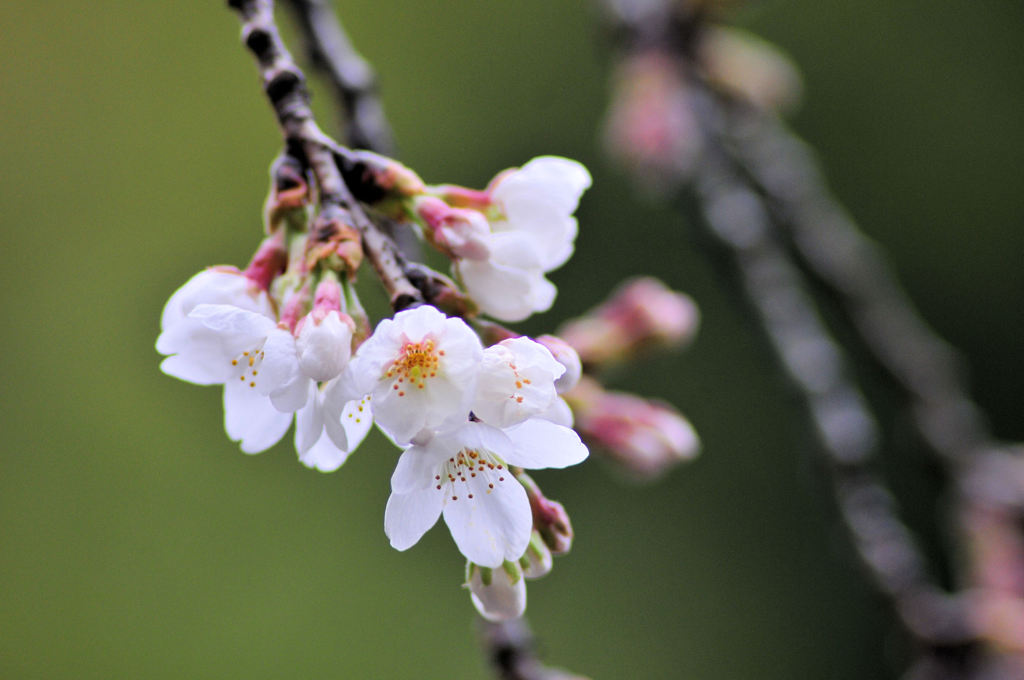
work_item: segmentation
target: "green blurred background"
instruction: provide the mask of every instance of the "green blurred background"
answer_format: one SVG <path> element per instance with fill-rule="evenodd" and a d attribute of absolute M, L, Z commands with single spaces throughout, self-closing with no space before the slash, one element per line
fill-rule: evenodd
<path fill-rule="evenodd" d="M 258 241 L 267 167 L 280 142 L 250 57 L 238 43 L 238 19 L 220 2 L 66 2 L 0 2 L 0 174 L 0 294 L 5 321 L 0 354 L 0 678 L 486 678 L 472 635 L 473 610 L 461 586 L 462 561 L 442 526 L 405 555 L 389 548 L 381 524 L 395 452 L 377 435 L 337 473 L 323 476 L 298 465 L 289 442 L 254 458 L 241 454 L 222 432 L 219 389 L 194 387 L 161 375 L 153 346 L 163 301 L 179 285 L 207 263 L 244 263 Z M 546 579 L 531 584 L 529 614 L 548 659 L 597 678 L 896 678 L 906 650 L 883 606 L 865 583 L 833 518 L 813 446 L 767 353 L 673 213 L 638 202 L 597 145 L 610 55 L 600 18 L 588 2 L 340 1 L 336 3 L 358 47 L 376 66 L 404 160 L 429 180 L 481 185 L 497 170 L 546 152 L 579 158 L 596 178 L 580 210 L 578 255 L 553 277 L 562 291 L 555 309 L 525 327 L 544 330 L 594 304 L 625 275 L 650 272 L 697 297 L 705 315 L 701 336 L 685 355 L 656 357 L 615 378 L 616 385 L 669 399 L 690 416 L 704 438 L 704 456 L 652 486 L 630 483 L 596 460 L 574 470 L 537 474 L 546 491 L 570 508 L 578 535 L 575 548 Z M 806 76 L 806 101 L 793 124 L 819 150 L 834 187 L 868 232 L 885 245 L 926 317 L 968 356 L 976 394 L 1000 436 L 1022 438 L 1024 200 L 1020 166 L 1024 144 L 1024 5 L 1014 0 L 780 0 L 744 7 L 736 20 L 790 51 Z M 912 449 L 898 465 L 915 500 L 915 475 L 934 477 L 923 453 Z M 915 501 L 912 516 L 926 523 L 943 508 Z M 326 92 L 316 102 L 325 127 L 334 128 Z M 898 435 L 904 415 L 884 414 Z"/>

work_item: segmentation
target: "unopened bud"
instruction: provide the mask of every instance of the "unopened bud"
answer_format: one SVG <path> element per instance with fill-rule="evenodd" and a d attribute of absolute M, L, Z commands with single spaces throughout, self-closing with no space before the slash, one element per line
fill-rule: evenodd
<path fill-rule="evenodd" d="M 627 59 L 618 69 L 613 82 L 613 93 L 605 125 L 606 145 L 611 153 L 638 174 L 641 186 L 652 193 L 661 193 L 689 177 L 702 150 L 702 138 L 694 111 L 694 103 L 685 72 L 673 55 L 655 51 L 648 51 Z"/>
<path fill-rule="evenodd" d="M 699 438 L 689 421 L 670 405 L 628 393 L 607 391 L 591 378 L 584 378 L 576 389 L 567 396 L 576 418 L 576 429 L 585 440 L 600 447 L 629 470 L 643 477 L 654 477 L 677 463 L 694 458 L 699 450 Z"/>
<path fill-rule="evenodd" d="M 524 613 L 526 605 L 526 587 L 521 568 L 515 562 L 505 561 L 501 567 L 495 568 L 482 567 L 471 562 L 467 564 L 466 585 L 470 591 L 472 602 L 482 617 L 490 621 L 506 621 L 520 617 Z"/>
<path fill-rule="evenodd" d="M 564 367 L 565 371 L 555 382 L 556 391 L 560 394 L 567 392 L 577 385 L 582 373 L 582 365 L 579 355 L 571 345 L 561 338 L 551 335 L 542 335 L 535 340 L 546 347 L 557 361 Z"/>
<path fill-rule="evenodd" d="M 275 295 L 276 299 L 283 299 L 278 317 L 278 325 L 295 333 L 299 324 L 310 304 L 310 287 L 307 281 L 289 272 L 277 279 Z"/>
<path fill-rule="evenodd" d="M 524 472 L 518 472 L 516 476 L 526 489 L 532 512 L 535 530 L 553 555 L 562 555 L 568 553 L 571 548 L 573 537 L 573 531 L 569 517 L 563 506 L 559 502 L 550 500 L 544 496 L 536 482 Z"/>
<path fill-rule="evenodd" d="M 476 210 L 453 208 L 440 199 L 432 197 L 420 197 L 415 202 L 415 210 L 417 214 L 429 228 L 432 241 L 440 248 L 453 257 L 481 260 L 488 259 L 490 252 L 486 240 L 490 233 L 490 227 L 485 217 Z"/>
<path fill-rule="evenodd" d="M 296 329 L 296 350 L 301 368 L 304 374 L 316 381 L 328 381 L 339 375 L 351 359 L 351 348 L 355 322 L 341 310 L 341 286 L 335 279 L 324 279 L 317 287 L 313 308 L 299 323 Z"/>
<path fill-rule="evenodd" d="M 526 551 L 519 561 L 524 577 L 528 579 L 535 579 L 543 577 L 551 571 L 553 564 L 553 556 L 541 537 L 538 531 L 534 530 Z"/>
<path fill-rule="evenodd" d="M 578 318 L 570 321 L 560 329 L 559 336 L 575 348 L 584 364 L 594 365 L 622 360 L 649 346 L 677 347 L 687 343 L 695 336 L 699 323 L 699 312 L 695 302 L 687 295 L 671 290 L 655 278 L 645 277 L 628 281 L 618 288 L 607 301 Z"/>
<path fill-rule="evenodd" d="M 263 240 L 243 273 L 246 277 L 257 285 L 262 290 L 267 291 L 271 283 L 277 275 L 284 271 L 287 263 L 287 249 L 285 243 L 285 230 L 278 230 Z"/>

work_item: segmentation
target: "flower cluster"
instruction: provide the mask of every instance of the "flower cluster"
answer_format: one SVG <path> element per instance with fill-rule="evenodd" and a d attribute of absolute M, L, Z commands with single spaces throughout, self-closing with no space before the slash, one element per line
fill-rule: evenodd
<path fill-rule="evenodd" d="M 385 511 L 385 531 L 394 548 L 405 551 L 442 517 L 468 563 L 466 582 L 478 611 L 492 620 L 519 616 L 525 606 L 525 579 L 541 576 L 551 568 L 551 556 L 567 551 L 573 533 L 561 505 L 545 498 L 523 469 L 560 468 L 584 461 L 589 451 L 572 428 L 573 416 L 561 395 L 580 380 L 581 360 L 567 343 L 549 335 L 535 340 L 511 333 L 488 347 L 466 319 L 444 314 L 429 299 L 379 322 L 373 331 L 352 285 L 361 260 L 358 232 L 322 214 L 310 221 L 307 190 L 301 173 L 290 169 L 288 186 L 275 185 L 266 211 L 269 234 L 247 268 L 213 267 L 197 274 L 171 296 L 164 309 L 157 346 L 165 373 L 192 383 L 222 386 L 226 434 L 247 453 L 263 452 L 282 439 L 294 420 L 294 444 L 303 465 L 325 472 L 337 470 L 374 425 L 402 450 L 391 480 L 392 492 Z M 578 162 L 547 156 L 499 175 L 484 192 L 450 186 L 428 187 L 392 160 L 385 168 L 406 181 L 382 184 L 379 214 L 405 214 L 433 245 L 452 258 L 453 270 L 471 304 L 463 313 L 471 323 L 474 309 L 501 320 L 518 320 L 551 305 L 556 291 L 544 275 L 565 262 L 572 252 L 577 226 L 572 214 L 591 177 Z"/>

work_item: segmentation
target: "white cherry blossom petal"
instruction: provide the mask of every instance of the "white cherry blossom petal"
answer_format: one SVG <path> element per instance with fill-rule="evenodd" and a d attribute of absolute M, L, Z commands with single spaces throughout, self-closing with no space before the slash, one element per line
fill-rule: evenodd
<path fill-rule="evenodd" d="M 324 433 L 324 418 L 318 395 L 318 389 L 313 381 L 308 381 L 308 392 L 306 404 L 295 413 L 295 446 L 300 458 L 314 446 Z"/>
<path fill-rule="evenodd" d="M 370 396 L 346 403 L 341 415 L 340 422 L 348 445 L 341 447 L 350 452 L 354 451 L 366 437 L 370 430 L 374 421 L 370 404 Z M 328 427 L 328 433 L 337 444 L 339 440 L 336 434 L 332 434 L 332 430 Z"/>
<path fill-rule="evenodd" d="M 385 531 L 392 546 L 398 550 L 403 551 L 413 546 L 436 522 L 442 511 L 443 500 L 434 490 L 428 489 L 407 494 L 392 493 L 388 500 L 385 512 Z"/>
<path fill-rule="evenodd" d="M 545 412 L 538 414 L 537 417 L 567 428 L 572 428 L 574 425 L 574 415 L 570 407 L 564 398 L 558 397 L 553 401 Z"/>
<path fill-rule="evenodd" d="M 240 442 L 241 450 L 246 453 L 259 453 L 276 444 L 284 435 L 292 420 L 291 414 L 277 411 L 268 399 L 246 385 L 232 381 L 225 384 L 223 398 L 225 418 L 225 428 L 230 439 Z"/>
<path fill-rule="evenodd" d="M 271 392 L 270 397 L 271 402 L 276 409 L 286 413 L 292 413 L 303 407 L 307 403 L 308 395 L 308 386 L 315 383 L 301 374 L 295 374 L 290 382 L 281 386 Z"/>
<path fill-rule="evenodd" d="M 440 473 L 441 465 L 448 456 L 444 453 L 439 454 L 429 447 L 413 446 L 403 452 L 399 458 L 391 479 L 391 487 L 393 492 L 399 494 L 406 494 L 421 490 L 428 489 L 435 486 L 435 478 L 440 479 Z"/>
<path fill-rule="evenodd" d="M 476 416 L 485 422 L 496 427 L 507 427 L 524 421 L 528 418 L 545 412 L 556 397 L 555 380 L 564 373 L 564 367 L 556 361 L 547 348 L 526 337 L 520 337 L 503 341 L 485 350 L 480 368 L 476 394 L 472 403 L 472 410 Z"/>
<path fill-rule="evenodd" d="M 189 314 L 189 318 L 197 319 L 210 329 L 226 334 L 255 339 L 266 337 L 276 325 L 273 320 L 259 313 L 231 305 L 215 304 L 199 304 Z"/>
<path fill-rule="evenodd" d="M 482 566 L 498 567 L 506 560 L 516 560 L 525 552 L 530 536 L 533 520 L 526 491 L 518 481 L 509 478 L 509 483 L 497 484 L 489 489 L 484 477 L 467 479 L 465 496 L 444 497 L 443 517 L 459 550 L 471 561 Z M 436 494 L 436 489 L 417 494 Z"/>
<path fill-rule="evenodd" d="M 195 275 L 173 294 L 165 305 L 161 317 L 161 332 L 156 344 L 157 351 L 163 354 L 173 354 L 189 349 L 187 328 L 202 325 L 197 321 L 188 319 L 189 314 L 198 304 L 226 304 L 256 312 L 269 317 L 274 314 L 267 295 L 235 267 L 217 267 L 202 271 Z"/>
<path fill-rule="evenodd" d="M 360 348 L 342 379 L 352 384 L 349 390 L 371 394 L 377 425 L 398 442 L 409 442 L 423 429 L 440 427 L 467 417 L 475 384 L 477 368 L 482 352 L 479 337 L 460 319 L 449 319 L 432 307 L 423 306 L 398 313 L 392 320 L 382 321 L 375 332 Z"/>
<path fill-rule="evenodd" d="M 170 376 L 199 385 L 224 384 L 231 376 L 229 365 L 221 353 L 201 352 L 188 352 L 170 356 L 164 359 L 160 365 L 161 371 Z"/>
<path fill-rule="evenodd" d="M 534 313 L 549 310 L 553 303 L 556 291 L 539 270 L 526 270 L 503 265 L 492 259 L 485 261 L 463 260 L 456 263 L 456 270 L 468 293 L 486 314 L 502 321 L 513 322 L 524 320 Z"/>
<path fill-rule="evenodd" d="M 492 192 L 492 196 L 497 200 L 503 201 L 514 200 L 521 197 L 527 199 L 539 196 L 556 203 L 561 211 L 570 214 L 575 210 L 584 191 L 592 185 L 592 179 L 585 166 L 575 160 L 554 156 L 541 156 L 533 159 L 517 170 L 504 175 Z"/>
<path fill-rule="evenodd" d="M 530 469 L 551 468 L 562 468 L 580 463 L 588 457 L 588 450 L 575 431 L 541 418 L 533 418 L 523 423 L 506 429 L 505 433 L 515 445 L 514 451 L 502 455 L 508 463 Z"/>
<path fill-rule="evenodd" d="M 330 437 L 325 432 L 307 451 L 299 454 L 299 460 L 307 467 L 323 472 L 335 472 L 347 459 L 349 453 L 337 447 Z"/>
<path fill-rule="evenodd" d="M 300 374 L 294 336 L 289 331 L 274 326 L 265 335 L 266 339 L 262 347 L 262 356 L 260 370 L 260 378 L 257 382 L 258 388 L 262 394 L 271 394 L 281 387 L 296 381 Z M 304 390 L 307 385 L 303 384 Z"/>

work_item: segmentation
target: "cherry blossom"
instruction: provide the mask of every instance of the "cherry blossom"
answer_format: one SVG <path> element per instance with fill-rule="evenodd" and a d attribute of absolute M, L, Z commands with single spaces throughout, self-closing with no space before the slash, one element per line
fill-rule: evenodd
<path fill-rule="evenodd" d="M 409 549 L 443 515 L 458 549 L 471 561 L 482 566 L 496 567 L 506 560 L 517 561 L 526 550 L 534 523 L 526 491 L 509 470 L 508 465 L 530 468 L 561 468 L 581 462 L 587 455 L 587 449 L 572 430 L 538 418 L 533 418 L 503 430 L 478 422 L 468 422 L 458 428 L 430 436 L 408 448 L 401 456 L 392 478 L 392 491 L 385 513 L 385 529 L 393 547 L 400 550 Z"/>
<path fill-rule="evenodd" d="M 555 300 L 556 289 L 544 275 L 565 263 L 572 254 L 578 226 L 573 215 L 583 192 L 591 185 L 591 177 L 583 164 L 564 158 L 546 156 L 533 159 L 521 168 L 502 173 L 494 180 L 488 190 L 490 205 L 486 208 L 491 234 L 474 237 L 478 253 L 468 253 L 456 260 L 455 268 L 467 290 L 485 313 L 504 321 L 521 321 L 533 313 L 549 309 Z"/>
<path fill-rule="evenodd" d="M 198 304 L 224 304 L 257 313 L 269 318 L 273 316 L 273 309 L 268 294 L 236 267 L 221 266 L 203 270 L 191 278 L 170 297 L 161 314 L 161 332 L 156 343 L 157 352 L 168 356 L 161 364 L 161 370 L 168 375 L 197 384 L 217 384 L 226 381 L 220 376 L 227 373 L 224 363 L 217 361 L 210 366 L 202 362 L 208 355 L 194 352 L 195 346 L 209 340 L 209 331 L 201 321 L 188 316 Z"/>
<path fill-rule="evenodd" d="M 372 395 L 376 424 L 399 444 L 410 442 L 421 431 L 459 423 L 467 418 L 483 351 L 479 338 L 461 319 L 449 318 L 430 305 L 399 312 L 394 318 L 382 320 L 372 335 L 359 347 L 346 373 L 346 385 L 349 396 Z"/>
<path fill-rule="evenodd" d="M 505 340 L 484 350 L 476 393 L 472 403 L 472 411 L 477 418 L 493 426 L 501 428 L 520 423 L 530 417 L 544 413 L 556 398 L 555 382 L 565 370 L 544 346 L 526 337 L 519 337 Z"/>

